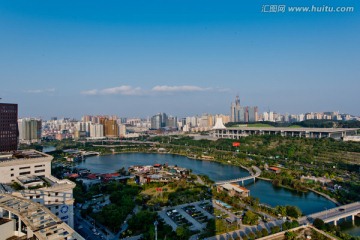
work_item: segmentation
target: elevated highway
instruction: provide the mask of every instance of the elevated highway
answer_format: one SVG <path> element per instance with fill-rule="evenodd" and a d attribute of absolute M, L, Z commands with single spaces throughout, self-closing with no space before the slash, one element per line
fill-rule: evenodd
<path fill-rule="evenodd" d="M 351 216 L 351 217 L 354 222 L 356 216 L 360 214 L 360 202 L 356 202 L 349 204 L 340 206 L 335 208 L 328 209 L 317 213 L 312 214 L 307 216 L 307 220 L 311 222 L 312 222 L 317 218 L 321 219 L 326 223 L 333 222 L 335 226 L 340 219 L 346 218 Z"/>

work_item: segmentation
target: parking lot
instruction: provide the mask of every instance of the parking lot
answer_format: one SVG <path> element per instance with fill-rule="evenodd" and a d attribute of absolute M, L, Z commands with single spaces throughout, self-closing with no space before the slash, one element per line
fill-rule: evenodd
<path fill-rule="evenodd" d="M 177 224 L 177 226 L 186 226 L 190 227 L 192 224 L 183 216 L 175 209 L 171 209 L 166 212 L 167 216 Z"/>
<path fill-rule="evenodd" d="M 207 222 L 208 218 L 207 216 L 206 216 L 199 210 L 193 205 L 189 205 L 187 206 L 182 208 L 185 212 L 193 218 L 200 223 L 204 223 Z"/>
<path fill-rule="evenodd" d="M 213 218 L 211 211 L 211 204 L 207 201 L 200 201 L 202 202 L 197 202 L 186 204 L 180 205 L 170 208 L 166 208 L 163 210 L 158 212 L 159 216 L 169 225 L 175 230 L 179 226 L 188 226 L 192 230 L 200 230 L 206 227 L 207 220 Z"/>

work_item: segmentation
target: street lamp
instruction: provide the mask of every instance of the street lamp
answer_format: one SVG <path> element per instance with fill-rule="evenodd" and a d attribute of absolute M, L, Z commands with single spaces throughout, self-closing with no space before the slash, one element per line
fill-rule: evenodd
<path fill-rule="evenodd" d="M 327 209 L 328 208 L 324 207 L 326 211 L 325 210 L 326 216 L 327 219 L 327 212 L 328 214 Z"/>
<path fill-rule="evenodd" d="M 158 221 L 156 221 L 154 222 L 155 230 L 155 240 L 157 240 L 157 229 Z"/>

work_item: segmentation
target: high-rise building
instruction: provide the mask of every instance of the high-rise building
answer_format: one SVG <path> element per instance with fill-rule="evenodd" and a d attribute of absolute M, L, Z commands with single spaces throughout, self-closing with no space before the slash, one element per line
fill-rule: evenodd
<path fill-rule="evenodd" d="M 247 122 L 248 117 L 247 112 L 248 111 L 247 107 L 240 107 L 240 109 L 238 113 L 238 121 L 236 122 Z"/>
<path fill-rule="evenodd" d="M 231 109 L 230 120 L 232 122 L 253 122 L 258 121 L 258 108 L 255 106 L 251 107 L 247 106 L 241 106 L 239 96 L 236 96 L 235 103 L 234 101 L 231 105 Z"/>
<path fill-rule="evenodd" d="M 248 107 L 248 122 L 254 122 L 258 121 L 258 107 L 254 106 L 256 107 Z"/>
<path fill-rule="evenodd" d="M 231 122 L 240 122 L 240 106 L 241 108 L 240 104 L 240 100 L 238 95 L 237 95 L 235 100 L 236 101 L 231 104 Z"/>
<path fill-rule="evenodd" d="M 168 118 L 166 114 L 167 113 L 159 113 L 157 114 L 152 117 L 151 118 L 151 129 L 158 129 L 166 127 L 166 125 Z"/>
<path fill-rule="evenodd" d="M 126 137 L 126 125 L 123 124 L 119 124 L 119 137 L 122 138 Z"/>
<path fill-rule="evenodd" d="M 152 117 L 151 118 L 151 129 L 160 129 L 161 127 L 161 114 L 157 114 Z"/>
<path fill-rule="evenodd" d="M 18 119 L 19 139 L 20 143 L 26 143 L 28 144 L 38 142 L 42 141 L 41 140 L 42 121 L 40 119 L 28 118 Z"/>
<path fill-rule="evenodd" d="M 95 124 L 91 124 L 90 129 L 90 138 L 95 138 L 93 139 L 102 138 L 104 137 L 104 126 L 101 124 L 93 123 Z"/>
<path fill-rule="evenodd" d="M 0 152 L 5 151 L 12 151 L 17 150 L 18 142 L 18 126 L 17 122 L 18 118 L 18 104 L 0 103 Z"/>
<path fill-rule="evenodd" d="M 166 119 L 166 123 L 165 126 L 171 128 L 176 129 L 177 127 L 177 117 L 174 117 L 170 116 Z"/>
<path fill-rule="evenodd" d="M 119 136 L 119 128 L 116 120 L 111 120 L 105 119 L 104 122 L 104 132 L 106 137 L 115 138 Z"/>

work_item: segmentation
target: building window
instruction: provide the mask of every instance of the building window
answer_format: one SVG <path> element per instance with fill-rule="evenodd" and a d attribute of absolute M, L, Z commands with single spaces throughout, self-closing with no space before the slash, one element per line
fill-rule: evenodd
<path fill-rule="evenodd" d="M 45 172 L 45 169 L 41 169 L 43 170 L 35 170 L 35 173 Z"/>
<path fill-rule="evenodd" d="M 11 174 L 11 177 L 15 176 L 13 175 L 15 174 Z"/>
<path fill-rule="evenodd" d="M 26 172 L 22 172 L 18 175 L 26 175 L 30 174 L 30 171 Z"/>
<path fill-rule="evenodd" d="M 19 169 L 21 170 L 26 169 L 30 169 L 30 166 L 26 166 L 28 167 L 20 167 Z"/>

